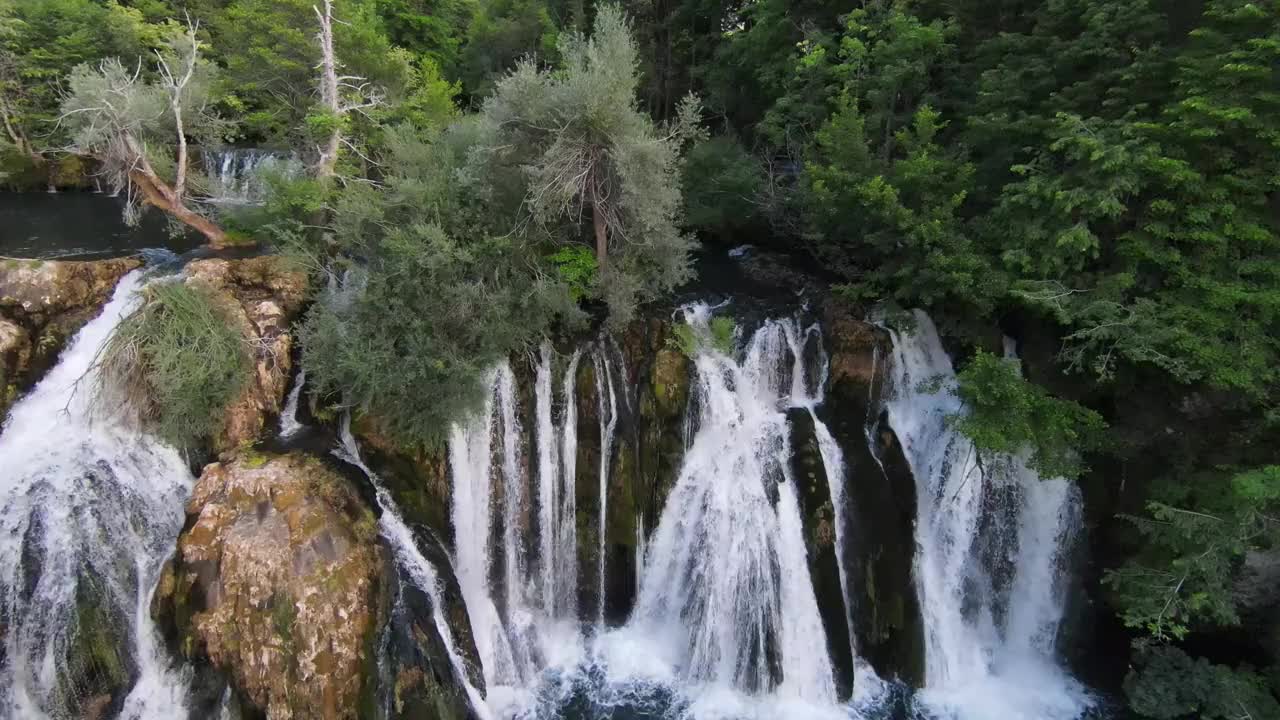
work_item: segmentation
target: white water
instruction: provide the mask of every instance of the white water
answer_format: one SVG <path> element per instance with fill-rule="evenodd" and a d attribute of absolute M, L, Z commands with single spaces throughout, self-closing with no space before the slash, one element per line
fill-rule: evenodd
<path fill-rule="evenodd" d="M 913 333 L 895 334 L 888 413 L 916 480 L 918 497 L 916 583 L 924 620 L 926 647 L 926 684 L 915 704 L 928 715 L 963 720 L 1067 720 L 1078 717 L 1091 703 L 1081 686 L 1064 671 L 1055 658 L 1054 642 L 1064 609 L 1065 587 L 1064 549 L 1078 529 L 1079 501 L 1075 487 L 1061 478 L 1041 479 L 1020 458 L 979 456 L 970 442 L 947 426 L 945 418 L 964 411 L 954 392 L 955 374 L 930 318 L 917 310 Z M 992 557 L 1012 565 L 1012 581 L 1001 582 L 990 568 Z"/>
<path fill-rule="evenodd" d="M 137 664 L 137 677 L 123 705 L 121 717 L 139 720 L 186 718 L 187 674 L 168 666 L 149 613 L 149 601 L 162 564 L 171 552 L 184 518 L 184 504 L 194 480 L 177 451 L 111 417 L 95 414 L 92 399 L 98 380 L 92 363 L 113 329 L 134 305 L 142 271 L 126 274 L 99 316 L 87 324 L 64 351 L 58 364 L 30 394 L 14 406 L 0 438 L 0 589 L 3 605 L 5 661 L 0 670 L 0 708 L 7 717 L 33 718 L 60 717 L 59 706 L 73 714 L 92 699 L 63 684 L 62 669 L 75 647 L 77 592 L 90 592 L 91 603 L 107 614 L 109 624 L 129 644 L 119 651 Z"/>
<path fill-rule="evenodd" d="M 608 347 L 602 343 L 593 356 L 600 428 L 599 486 L 598 539 L 597 557 L 598 571 L 597 623 L 601 628 L 605 624 L 607 533 L 608 481 L 612 455 L 612 447 L 618 419 L 618 405 Z"/>
<path fill-rule="evenodd" d="M 412 532 L 402 519 L 397 506 L 380 479 L 362 460 L 357 442 L 351 432 L 349 416 L 344 416 L 341 427 L 341 445 L 334 450 L 334 454 L 362 470 L 373 485 L 381 514 L 379 521 L 380 533 L 390 546 L 398 564 L 413 585 L 426 593 L 431 602 L 433 622 L 446 649 L 456 678 L 462 685 L 479 720 L 492 720 L 482 695 L 469 679 L 464 662 L 458 653 L 453 635 L 444 614 L 444 602 L 436 569 L 418 548 Z"/>
<path fill-rule="evenodd" d="M 658 655 L 684 681 L 724 691 L 771 695 L 821 706 L 836 704 L 833 672 L 809 574 L 794 484 L 789 476 L 789 432 L 785 412 L 792 399 L 783 391 L 803 387 L 804 379 L 794 377 L 794 364 L 780 324 L 769 323 L 755 334 L 741 363 L 711 348 L 706 305 L 689 308 L 685 318 L 705 342 L 694 360 L 699 402 L 697 429 L 675 485 L 648 546 L 641 587 L 628 629 L 655 638 Z"/>
<path fill-rule="evenodd" d="M 813 408 L 821 402 L 827 360 L 804 347 L 821 338 L 816 326 L 802 330 L 794 320 L 768 321 L 752 338 L 739 361 L 710 348 L 707 306 L 689 308 L 688 321 L 709 341 L 694 360 L 697 375 L 686 433 L 689 449 L 657 528 L 649 538 L 637 520 L 637 600 L 629 621 L 622 627 L 603 626 L 604 568 L 609 462 L 622 401 L 616 388 L 623 378 L 604 341 L 587 350 L 594 365 L 599 414 L 601 506 L 597 517 L 599 604 L 578 622 L 574 599 L 577 595 L 575 383 L 580 352 L 573 355 L 559 385 L 563 413 L 557 424 L 555 357 L 549 345 L 541 347 L 533 383 L 535 478 L 524 478 L 513 373 L 505 362 L 488 379 L 490 394 L 479 415 L 453 429 L 450 441 L 456 566 L 488 685 L 488 707 L 498 717 L 525 717 L 549 697 L 564 697 L 566 682 L 605 682 L 592 693 L 593 703 L 626 705 L 658 686 L 673 692 L 681 716 L 700 718 L 776 717 L 781 718 L 848 717 L 856 712 L 839 704 L 826 638 L 810 576 L 797 491 L 790 475 L 788 408 Z M 844 461 L 828 430 L 813 416 L 836 501 L 843 506 Z M 523 562 L 523 553 L 535 534 L 521 535 L 528 499 L 522 483 L 537 497 L 537 563 Z M 859 683 L 865 688 L 881 687 L 868 667 L 858 663 Z M 806 369 L 806 355 L 818 357 L 818 367 Z M 843 544 L 843 519 L 836 540 Z"/>
<path fill-rule="evenodd" d="M 221 204 L 251 204 L 263 201 L 265 190 L 264 174 L 269 172 L 282 174 L 286 177 L 294 177 L 301 171 L 301 164 L 294 155 L 258 149 L 230 148 L 221 150 L 203 150 L 202 158 L 208 180 L 210 201 Z"/>
<path fill-rule="evenodd" d="M 286 403 L 280 415 L 279 422 L 279 434 L 281 438 L 287 439 L 296 434 L 303 426 L 297 416 L 300 397 L 305 385 L 306 375 L 305 370 L 301 370 L 297 376 L 294 386 L 287 397 Z"/>
<path fill-rule="evenodd" d="M 581 353 L 577 351 L 571 356 L 561 386 L 565 412 L 559 426 L 553 419 L 554 391 L 553 373 L 554 354 L 549 342 L 544 342 L 540 350 L 535 393 L 537 428 L 539 511 L 538 521 L 543 616 L 548 619 L 573 622 L 577 614 L 576 456 L 577 446 L 576 432 L 577 416 L 574 386 Z"/>

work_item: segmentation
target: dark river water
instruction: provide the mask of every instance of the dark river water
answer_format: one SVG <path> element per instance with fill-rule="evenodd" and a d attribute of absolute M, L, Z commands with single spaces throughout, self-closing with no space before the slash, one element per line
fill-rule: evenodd
<path fill-rule="evenodd" d="M 146 248 L 164 248 L 180 254 L 199 246 L 202 240 L 192 233 L 171 234 L 169 224 L 163 214 L 153 209 L 145 213 L 138 227 L 127 227 L 122 218 L 122 199 L 88 192 L 61 193 L 0 193 L 0 255 L 46 259 L 61 258 L 84 259 L 127 255 Z"/>

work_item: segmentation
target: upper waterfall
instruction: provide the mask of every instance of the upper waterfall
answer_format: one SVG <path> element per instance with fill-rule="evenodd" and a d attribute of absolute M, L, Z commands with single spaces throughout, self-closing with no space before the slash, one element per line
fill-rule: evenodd
<path fill-rule="evenodd" d="M 266 188 L 264 177 L 266 173 L 278 173 L 286 177 L 294 177 L 301 172 L 301 162 L 292 154 L 249 148 L 228 148 L 216 150 L 205 150 L 201 156 L 206 172 L 211 202 L 227 204 L 248 204 L 262 202 Z"/>
<path fill-rule="evenodd" d="M 134 720 L 180 719 L 186 717 L 186 679 L 164 656 L 149 611 L 151 593 L 184 519 L 184 503 L 194 481 L 182 457 L 174 450 L 115 417 L 100 417 L 93 404 L 97 355 L 112 331 L 135 305 L 143 271 L 135 270 L 120 281 L 111 300 L 76 336 L 48 376 L 13 409 L 0 437 L 0 503 L 0 594 L 5 628 L 3 661 L 0 665 L 0 709 L 6 718 L 77 718 L 93 689 L 79 685 L 87 679 L 73 670 L 85 661 L 83 643 L 107 642 L 107 652 L 118 653 L 132 687 L 118 716 Z M 99 615 L 91 625 L 89 612 Z"/>
<path fill-rule="evenodd" d="M 917 310 L 912 331 L 893 334 L 892 391 L 887 406 L 890 421 L 902 445 L 916 481 L 918 503 L 915 578 L 923 614 L 926 642 L 926 685 L 917 696 L 917 707 L 931 715 L 962 720 L 1067 720 L 1080 716 L 1091 702 L 1081 686 L 1064 671 L 1055 658 L 1055 639 L 1064 613 L 1067 551 L 1080 525 L 1077 488 L 1063 478 L 1040 478 L 1020 457 L 980 457 L 972 443 L 949 426 L 947 418 L 965 410 L 954 393 L 955 373 L 929 316 Z M 1008 572 L 996 572 L 995 563 L 1008 563 Z"/>

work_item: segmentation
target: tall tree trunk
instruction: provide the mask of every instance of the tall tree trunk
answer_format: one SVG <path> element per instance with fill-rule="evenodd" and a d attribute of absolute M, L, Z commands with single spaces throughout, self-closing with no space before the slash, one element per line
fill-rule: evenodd
<path fill-rule="evenodd" d="M 607 227 L 603 212 L 600 209 L 598 205 L 593 205 L 593 222 L 596 245 L 596 253 L 598 269 L 600 276 L 604 275 L 606 270 L 608 249 L 607 242 Z"/>
<path fill-rule="evenodd" d="M 319 41 L 321 50 L 320 79 L 321 101 L 332 115 L 333 128 L 325 145 L 320 148 L 320 155 L 315 168 L 315 175 L 319 178 L 332 178 L 336 173 L 336 166 L 341 140 L 339 120 L 343 112 L 340 102 L 338 78 L 332 24 L 332 0 L 325 0 L 323 12 L 318 7 L 314 8 L 320 23 Z"/>

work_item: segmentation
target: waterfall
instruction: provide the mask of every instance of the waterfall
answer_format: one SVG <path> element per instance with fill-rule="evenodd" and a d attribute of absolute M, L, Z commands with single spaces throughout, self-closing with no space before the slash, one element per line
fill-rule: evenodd
<path fill-rule="evenodd" d="M 553 421 L 554 392 L 553 369 L 554 354 L 549 342 L 543 342 L 537 367 L 535 393 L 538 451 L 540 560 L 544 616 L 552 620 L 574 621 L 577 613 L 576 462 L 577 441 L 576 436 L 577 413 L 574 386 L 581 353 L 575 350 L 568 364 L 563 381 L 564 417 L 559 428 Z"/>
<path fill-rule="evenodd" d="M 287 397 L 286 403 L 280 415 L 279 422 L 279 434 L 282 439 L 288 439 L 297 433 L 303 426 L 297 417 L 299 400 L 305 384 L 306 376 L 305 370 L 301 370 L 298 374 L 294 386 Z"/>
<path fill-rule="evenodd" d="M 296 176 L 301 171 L 301 164 L 294 154 L 257 149 L 239 148 L 227 148 L 218 150 L 203 149 L 201 156 L 208 180 L 210 201 L 222 204 L 254 204 L 262 201 L 265 194 L 264 173 L 278 173 L 288 177 Z"/>
<path fill-rule="evenodd" d="M 485 676 L 491 706 L 499 708 L 524 701 L 520 692 L 531 685 L 539 666 L 538 616 L 525 600 L 530 585 L 523 536 L 526 484 L 517 415 L 515 377 L 505 361 L 491 372 L 488 380 L 489 394 L 481 412 L 467 422 L 452 427 L 449 443 L 453 490 L 451 514 L 455 533 L 455 548 L 458 576 Z M 494 554 L 502 559 L 500 581 L 495 588 Z M 494 478 L 500 480 L 501 503 L 495 495 Z M 502 460 L 495 469 L 493 461 L 495 454 Z M 493 441 L 495 435 L 500 440 L 495 452 Z M 494 528 L 495 513 L 501 524 Z"/>
<path fill-rule="evenodd" d="M 607 525 L 607 504 L 609 470 L 612 457 L 612 445 L 618 419 L 618 405 L 610 359 L 606 345 L 602 343 L 593 356 L 600 428 L 598 544 L 597 552 L 598 572 L 597 623 L 603 628 L 605 621 Z"/>
<path fill-rule="evenodd" d="M 340 433 L 341 444 L 333 451 L 335 455 L 360 469 L 372 483 L 381 514 L 379 519 L 380 533 L 392 549 L 396 562 L 413 585 L 426 593 L 431 602 L 433 622 L 446 649 L 456 678 L 462 685 L 478 720 L 492 720 L 482 695 L 469 679 L 464 662 L 457 651 L 452 631 L 444 614 L 444 602 L 436 569 L 418 548 L 413 534 L 402 518 L 396 504 L 378 476 L 363 462 L 358 445 L 350 429 L 350 416 L 343 417 Z"/>
<path fill-rule="evenodd" d="M 1054 643 L 1063 612 L 1065 581 L 1064 552 L 1079 527 L 1079 497 L 1074 485 L 1061 478 L 1039 478 L 1020 457 L 979 457 L 974 445 L 947 425 L 946 418 L 964 410 L 954 393 L 955 373 L 929 316 L 917 310 L 912 333 L 893 333 L 892 386 L 887 406 L 890 421 L 902 445 L 918 487 L 916 581 L 924 622 L 926 646 L 926 686 L 916 698 L 917 706 L 930 715 L 961 720 L 1065 720 L 1079 716 L 1091 703 L 1083 688 L 1062 669 L 1054 655 Z M 996 564 L 1008 565 L 1004 572 L 997 572 Z"/>
<path fill-rule="evenodd" d="M 673 489 L 650 541 L 639 595 L 629 625 L 667 642 L 661 652 L 683 680 L 752 693 L 777 691 L 782 695 L 818 705 L 832 705 L 836 701 L 832 667 L 808 569 L 797 500 L 790 472 L 789 430 L 785 412 L 792 400 L 782 389 L 792 390 L 804 379 L 795 377 L 781 324 L 768 322 L 752 338 L 741 364 L 711 347 L 707 306 L 698 304 L 686 310 L 686 320 L 705 341 L 694 359 L 699 402 L 697 428 Z"/>
<path fill-rule="evenodd" d="M 122 277 L 112 297 L 98 317 L 86 324 L 64 351 L 56 367 L 13 410 L 0 435 L 0 504 L 0 598 L 4 629 L 4 654 L 0 666 L 0 710 L 5 716 L 26 718 L 77 717 L 84 705 L 100 699 L 84 695 L 92 689 L 73 687 L 66 669 L 73 661 L 84 661 L 81 633 L 93 629 L 78 626 L 85 607 L 102 613 L 97 631 L 118 635 L 128 646 L 107 648 L 107 652 L 119 652 L 132 683 L 119 717 L 135 720 L 186 718 L 187 676 L 169 665 L 150 617 L 149 603 L 162 564 L 171 553 L 184 519 L 184 504 L 194 480 L 178 452 L 120 421 L 94 412 L 92 395 L 97 382 L 96 357 L 111 333 L 137 302 L 135 293 L 142 284 L 141 270 Z M 88 642 L 112 642 L 99 637 Z"/>

